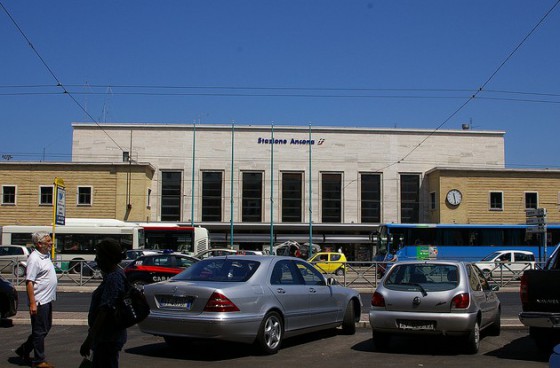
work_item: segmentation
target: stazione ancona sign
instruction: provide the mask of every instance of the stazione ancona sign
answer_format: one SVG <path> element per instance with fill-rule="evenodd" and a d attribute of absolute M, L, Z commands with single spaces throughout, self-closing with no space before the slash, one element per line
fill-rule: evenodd
<path fill-rule="evenodd" d="M 298 139 L 294 138 L 286 139 L 275 139 L 258 137 L 257 144 L 266 145 L 274 144 L 277 145 L 316 145 L 314 144 L 321 145 L 324 143 L 325 139 L 321 138 L 317 140 L 317 142 L 313 139 Z"/>

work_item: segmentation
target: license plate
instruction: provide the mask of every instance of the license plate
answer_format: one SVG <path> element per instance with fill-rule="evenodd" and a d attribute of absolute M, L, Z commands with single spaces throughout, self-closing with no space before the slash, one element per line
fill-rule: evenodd
<path fill-rule="evenodd" d="M 159 296 L 158 299 L 160 307 L 165 308 L 181 308 L 189 310 L 191 309 L 193 300 L 194 298 L 190 297 L 186 297 L 164 296 Z"/>
<path fill-rule="evenodd" d="M 434 330 L 435 328 L 435 324 L 433 321 L 413 320 L 399 320 L 401 321 L 397 321 L 398 327 L 399 329 L 410 330 Z"/>

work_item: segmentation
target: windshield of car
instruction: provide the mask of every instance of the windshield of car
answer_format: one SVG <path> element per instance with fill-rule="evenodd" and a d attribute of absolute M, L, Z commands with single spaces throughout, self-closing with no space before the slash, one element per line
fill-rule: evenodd
<path fill-rule="evenodd" d="M 404 291 L 421 291 L 423 294 L 432 291 L 440 291 L 451 290 L 457 287 L 458 283 L 458 269 L 456 265 L 446 264 L 438 264 L 420 263 L 418 264 L 395 264 L 391 269 L 389 274 L 384 281 L 384 286 L 389 289 Z"/>
<path fill-rule="evenodd" d="M 486 256 L 481 260 L 483 261 L 491 261 L 499 255 L 501 254 L 499 252 L 495 252 L 493 253 L 492 253 Z"/>
<path fill-rule="evenodd" d="M 181 273 L 172 278 L 173 280 L 190 281 L 202 281 L 225 282 L 244 282 L 250 279 L 259 266 L 261 262 L 250 260 L 244 260 L 227 258 L 223 259 L 210 258 L 196 263 Z"/>

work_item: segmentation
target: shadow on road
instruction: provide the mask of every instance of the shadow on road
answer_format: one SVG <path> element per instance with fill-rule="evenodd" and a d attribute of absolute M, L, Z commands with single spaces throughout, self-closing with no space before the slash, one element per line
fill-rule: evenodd
<path fill-rule="evenodd" d="M 126 353 L 130 354 L 180 360 L 188 360 L 209 362 L 216 361 L 237 359 L 261 354 L 252 345 L 248 344 L 236 343 L 212 340 L 193 340 L 187 343 L 181 351 L 171 348 L 161 338 L 161 342 L 142 345 L 131 348 L 125 349 Z M 317 341 L 338 336 L 340 330 L 331 329 L 285 339 L 282 343 L 281 349 L 284 350 L 297 346 L 306 344 L 313 341 Z M 212 351 L 212 354 L 207 353 Z"/>
<path fill-rule="evenodd" d="M 549 356 L 540 352 L 531 337 L 527 336 L 522 337 L 514 340 L 500 348 L 487 353 L 485 355 L 494 356 L 503 359 L 540 362 L 548 362 Z"/>

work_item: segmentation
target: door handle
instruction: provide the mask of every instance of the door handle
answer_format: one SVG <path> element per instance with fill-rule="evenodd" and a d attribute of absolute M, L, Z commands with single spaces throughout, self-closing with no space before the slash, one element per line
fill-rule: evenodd
<path fill-rule="evenodd" d="M 316 293 L 316 290 L 314 288 L 310 288 L 309 291 L 311 293 Z"/>
<path fill-rule="evenodd" d="M 275 291 L 278 291 L 276 292 L 280 294 L 284 294 L 286 293 L 284 289 L 283 288 L 279 288 Z"/>

